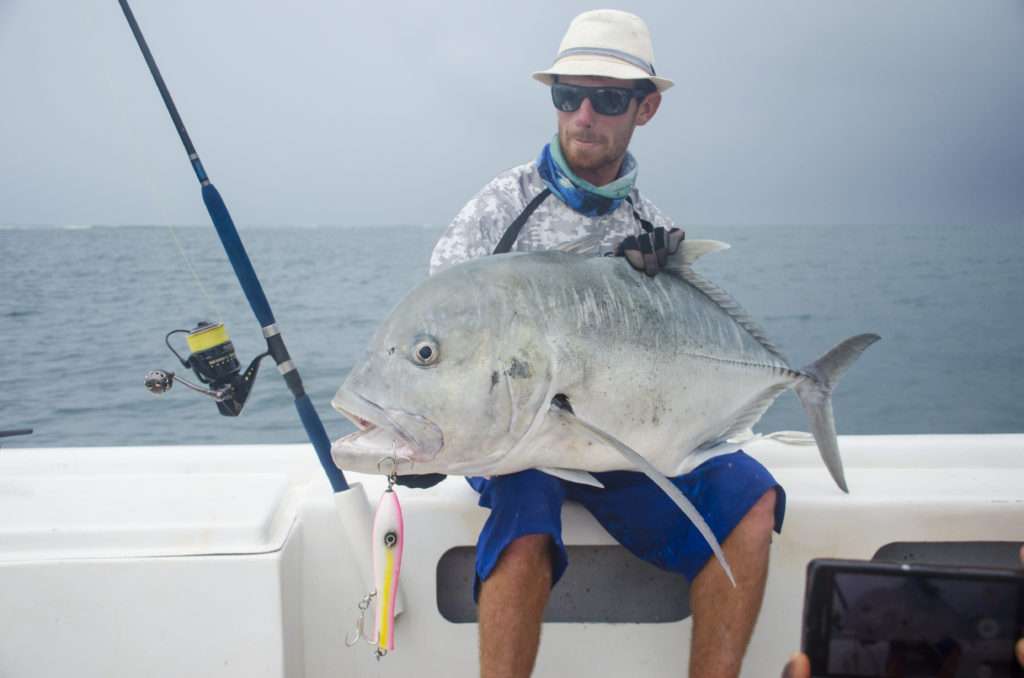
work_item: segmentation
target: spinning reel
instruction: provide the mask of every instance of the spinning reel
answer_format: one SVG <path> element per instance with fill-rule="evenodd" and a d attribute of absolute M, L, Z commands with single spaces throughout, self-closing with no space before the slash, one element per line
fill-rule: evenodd
<path fill-rule="evenodd" d="M 193 370 L 197 378 L 205 387 L 190 382 L 169 371 L 153 370 L 145 375 L 145 387 L 157 396 L 167 392 L 176 381 L 190 389 L 214 399 L 221 414 L 225 416 L 238 416 L 247 400 L 261 360 L 270 355 L 269 350 L 257 356 L 242 373 L 233 345 L 222 323 L 200 322 L 194 330 L 177 329 L 168 333 L 165 338 L 166 345 L 185 368 Z M 170 344 L 170 336 L 181 333 L 185 334 L 190 354 L 185 360 Z"/>

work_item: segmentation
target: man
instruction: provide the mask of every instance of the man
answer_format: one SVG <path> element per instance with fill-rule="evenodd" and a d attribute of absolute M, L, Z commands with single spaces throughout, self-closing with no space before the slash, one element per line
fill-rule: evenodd
<path fill-rule="evenodd" d="M 735 589 L 695 529 L 651 481 L 638 472 L 595 473 L 605 486 L 604 490 L 565 481 L 535 470 L 469 482 L 481 493 L 480 504 L 492 510 L 477 544 L 477 589 L 479 606 L 481 675 L 485 678 L 530 675 L 538 649 L 542 616 L 550 591 L 568 565 L 561 537 L 560 511 L 565 498 L 583 503 L 618 541 L 640 557 L 690 578 L 693 621 L 690 676 L 737 676 L 763 597 L 772 529 L 781 528 L 785 495 L 766 469 L 741 451 L 708 461 L 690 473 L 673 480 L 705 516 L 722 545 L 737 580 Z M 639 17 L 612 9 L 584 12 L 571 22 L 552 68 L 532 76 L 550 87 L 557 114 L 558 132 L 535 161 L 501 173 L 464 207 L 438 242 L 432 254 L 431 273 L 470 258 L 503 252 L 549 249 L 585 236 L 599 236 L 604 250 L 625 256 L 642 274 L 655 275 L 684 235 L 636 190 L 637 162 L 627 149 L 635 127 L 646 125 L 655 115 L 671 81 L 655 74 L 649 30 Z"/>

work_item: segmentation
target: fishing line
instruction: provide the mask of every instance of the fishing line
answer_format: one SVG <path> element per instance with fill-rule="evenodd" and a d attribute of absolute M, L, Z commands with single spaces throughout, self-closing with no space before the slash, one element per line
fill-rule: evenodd
<path fill-rule="evenodd" d="M 212 318 L 217 322 L 223 322 L 225 317 L 204 284 L 202 278 L 193 263 L 181 241 L 173 219 L 169 218 L 169 211 L 165 203 L 157 202 L 159 212 L 164 223 L 164 227 L 170 232 L 171 238 L 180 256 L 191 274 L 193 283 L 198 289 L 204 301 L 208 311 L 212 312 Z M 157 195 L 153 177 L 151 172 L 142 172 L 148 187 L 148 192 L 151 197 Z"/>
<path fill-rule="evenodd" d="M 212 317 L 216 322 L 224 322 L 225 316 L 208 291 L 202 279 L 182 243 L 173 220 L 169 216 L 169 210 L 164 202 L 156 200 L 155 196 L 159 195 L 156 188 L 152 171 L 147 171 L 149 167 L 143 167 L 140 156 L 132 153 L 132 162 L 136 167 L 135 177 L 142 177 L 147 187 L 150 206 L 155 208 L 164 224 L 163 228 L 168 229 L 175 247 L 190 273 L 194 284 L 198 289 L 210 314 L 208 318 Z M 116 109 L 116 114 L 120 119 L 120 129 L 134 129 L 141 134 L 138 124 L 131 127 L 126 107 L 118 105 Z M 103 69 L 108 93 L 113 100 L 113 94 L 117 91 L 112 80 L 112 69 Z"/>
<path fill-rule="evenodd" d="M 152 172 L 142 172 L 151 198 L 151 203 L 156 204 L 165 228 L 169 231 L 171 238 L 179 255 L 184 262 L 191 275 L 193 283 L 198 289 L 200 294 L 203 299 L 208 311 L 212 313 L 212 318 L 217 322 L 223 322 L 225 317 L 204 284 L 201 276 L 192 261 L 179 237 L 178 230 L 173 221 L 169 216 L 169 211 L 167 205 L 161 201 L 156 201 L 152 199 L 157 193 Z"/>
<path fill-rule="evenodd" d="M 182 245 L 178 236 L 177 230 L 173 223 L 168 222 L 167 227 L 170 231 L 173 240 L 181 257 L 183 258 L 193 277 L 193 281 L 199 289 L 209 309 L 213 311 L 214 317 L 217 321 L 224 321 L 224 316 L 220 309 L 213 300 L 204 285 L 201 278 L 188 255 Z M 166 212 L 164 217 L 166 221 Z"/>

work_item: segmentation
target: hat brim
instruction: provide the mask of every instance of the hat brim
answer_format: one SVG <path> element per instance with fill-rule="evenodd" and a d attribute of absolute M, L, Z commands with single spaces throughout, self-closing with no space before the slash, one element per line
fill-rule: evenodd
<path fill-rule="evenodd" d="M 653 82 L 659 92 L 663 92 L 674 85 L 673 81 L 666 78 L 650 75 L 641 68 L 614 58 L 595 55 L 572 55 L 560 59 L 549 69 L 533 73 L 532 78 L 546 85 L 552 85 L 556 76 L 587 76 L 606 77 L 627 80 L 647 79 Z"/>

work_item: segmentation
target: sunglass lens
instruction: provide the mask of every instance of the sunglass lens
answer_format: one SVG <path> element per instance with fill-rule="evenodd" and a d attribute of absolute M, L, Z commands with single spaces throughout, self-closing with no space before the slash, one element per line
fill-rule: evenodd
<path fill-rule="evenodd" d="M 629 92 L 621 89 L 612 89 L 603 88 L 594 90 L 591 94 L 590 99 L 596 112 L 603 115 L 619 115 L 625 112 L 629 105 L 631 97 Z"/>
<path fill-rule="evenodd" d="M 554 83 L 551 88 L 552 99 L 555 106 L 558 110 L 565 112 L 572 112 L 577 110 L 582 103 L 583 93 L 576 88 L 565 84 Z"/>

